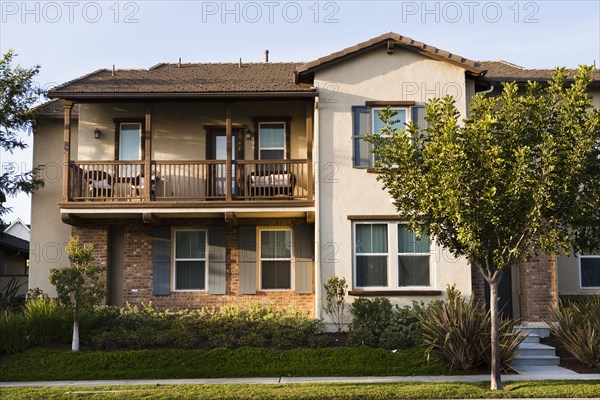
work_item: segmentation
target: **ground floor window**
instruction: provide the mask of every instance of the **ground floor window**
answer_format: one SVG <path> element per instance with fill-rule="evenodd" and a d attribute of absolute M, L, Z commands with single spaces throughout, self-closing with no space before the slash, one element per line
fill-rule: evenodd
<path fill-rule="evenodd" d="M 580 271 L 580 284 L 581 288 L 600 288 L 600 255 L 582 255 L 579 257 Z"/>
<path fill-rule="evenodd" d="M 207 272 L 206 261 L 206 251 L 207 235 L 205 230 L 175 230 L 174 260 L 175 290 L 206 290 Z"/>
<path fill-rule="evenodd" d="M 353 227 L 354 271 L 354 288 L 392 288 L 431 287 L 431 247 L 429 238 L 425 235 L 419 237 L 408 229 L 406 224 L 395 222 L 354 222 Z"/>
<path fill-rule="evenodd" d="M 292 289 L 292 255 L 291 251 L 292 237 L 292 233 L 290 229 L 262 229 L 260 232 L 260 271 L 261 289 L 266 290 L 287 290 Z"/>

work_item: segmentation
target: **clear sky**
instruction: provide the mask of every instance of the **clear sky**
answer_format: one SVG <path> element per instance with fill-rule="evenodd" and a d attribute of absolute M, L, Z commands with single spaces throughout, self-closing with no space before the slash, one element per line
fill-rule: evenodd
<path fill-rule="evenodd" d="M 595 61 L 600 69 L 600 1 L 311 1 L 85 1 L 0 1 L 0 51 L 14 50 L 18 55 L 16 61 L 24 66 L 41 65 L 41 71 L 37 79 L 39 86 L 48 88 L 102 68 L 148 68 L 160 62 L 176 62 L 181 57 L 183 62 L 237 62 L 240 57 L 247 62 L 261 62 L 266 48 L 270 51 L 270 61 L 309 61 L 391 31 L 435 46 L 473 60 L 505 60 L 529 68 L 575 67 L 579 64 L 591 64 Z M 26 222 L 30 222 L 30 199 L 22 195 L 8 202 L 14 212 L 4 218 L 9 221 L 18 216 Z M 31 149 L 13 154 L 0 153 L 3 168 L 8 163 L 16 163 L 18 170 L 31 169 Z"/>

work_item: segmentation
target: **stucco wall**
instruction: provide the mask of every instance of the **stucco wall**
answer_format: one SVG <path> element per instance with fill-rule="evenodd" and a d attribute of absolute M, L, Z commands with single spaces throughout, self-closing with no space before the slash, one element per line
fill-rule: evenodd
<path fill-rule="evenodd" d="M 53 267 L 59 267 L 68 265 L 68 260 L 64 250 L 71 232 L 70 226 L 61 222 L 58 205 L 62 198 L 63 119 L 42 120 L 34 135 L 33 156 L 33 165 L 46 165 L 43 175 L 46 184 L 32 195 L 31 222 L 30 260 L 29 288 L 41 288 L 46 294 L 55 295 L 55 289 L 49 282 L 49 270 Z M 72 128 L 72 143 L 77 143 L 78 123 L 73 119 Z"/>
<path fill-rule="evenodd" d="M 174 102 L 172 103 L 155 103 L 152 109 L 152 158 L 158 160 L 206 160 L 206 146 L 205 125 L 225 125 L 225 105 L 221 102 Z M 145 110 L 142 104 L 114 103 L 110 104 L 80 104 L 80 126 L 81 132 L 78 149 L 78 160 L 114 160 L 115 132 L 114 118 L 144 118 Z M 291 117 L 290 136 L 290 158 L 306 158 L 306 128 L 305 103 L 301 101 L 258 101 L 254 102 L 232 102 L 232 124 L 246 125 L 249 130 L 254 130 L 253 117 Z M 245 159 L 254 159 L 254 139 L 244 139 Z M 93 132 L 98 127 L 102 132 L 101 139 L 95 139 Z"/>
<path fill-rule="evenodd" d="M 579 258 L 575 256 L 560 256 L 556 258 L 557 268 L 558 291 L 559 295 L 597 294 L 600 294 L 600 289 L 581 288 L 580 281 L 580 277 Z"/>
<path fill-rule="evenodd" d="M 315 76 L 315 84 L 319 89 L 319 140 L 320 196 L 319 200 L 321 278 L 324 283 L 332 275 L 345 276 L 348 282 L 352 282 L 353 272 L 352 224 L 347 215 L 394 215 L 396 211 L 388 194 L 382 190 L 381 184 L 376 181 L 376 175 L 368 172 L 364 169 L 353 169 L 352 164 L 352 106 L 365 105 L 365 101 L 404 100 L 423 102 L 430 98 L 451 94 L 457 98 L 457 107 L 464 116 L 467 108 L 465 74 L 463 69 L 448 63 L 433 60 L 409 51 L 397 50 L 389 56 L 384 48 L 380 48 L 317 72 Z M 455 283 L 465 296 L 471 294 L 471 272 L 465 259 L 456 259 L 443 249 L 434 245 L 432 255 L 434 270 L 431 289 L 444 291 L 447 285 Z M 417 297 L 406 296 L 390 298 L 394 303 L 408 303 Z M 390 268 L 397 263 L 392 262 Z"/>

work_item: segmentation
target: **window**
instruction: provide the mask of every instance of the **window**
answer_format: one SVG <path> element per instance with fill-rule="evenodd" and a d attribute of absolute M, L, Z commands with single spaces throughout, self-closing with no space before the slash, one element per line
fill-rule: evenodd
<path fill-rule="evenodd" d="M 366 288 L 415 288 L 431 287 L 432 277 L 431 258 L 431 246 L 429 238 L 425 235 L 419 238 L 414 233 L 409 231 L 406 224 L 395 222 L 355 222 L 353 228 L 354 268 L 354 287 L 359 289 Z"/>
<path fill-rule="evenodd" d="M 119 129 L 118 160 L 142 160 L 142 123 L 120 123 Z"/>
<path fill-rule="evenodd" d="M 356 223 L 355 228 L 355 287 L 386 287 L 388 284 L 388 245 L 387 224 L 379 223 L 374 224 L 366 223 Z"/>
<path fill-rule="evenodd" d="M 579 257 L 580 271 L 580 280 L 581 288 L 600 288 L 600 255 L 583 255 Z"/>
<path fill-rule="evenodd" d="M 292 289 L 292 260 L 291 249 L 292 237 L 291 230 L 287 229 L 266 229 L 260 231 L 260 264 L 261 286 L 262 290 L 281 290 Z"/>
<path fill-rule="evenodd" d="M 430 286 L 430 242 L 428 237 L 424 235 L 419 238 L 412 232 L 408 230 L 406 225 L 402 224 L 398 224 L 398 286 Z"/>
<path fill-rule="evenodd" d="M 175 290 L 206 290 L 207 275 L 206 256 L 206 231 L 198 230 L 175 230 L 175 249 L 174 260 Z"/>
<path fill-rule="evenodd" d="M 265 160 L 274 159 L 286 159 L 286 122 L 263 122 L 259 124 L 259 159 Z"/>
<path fill-rule="evenodd" d="M 371 144 L 365 141 L 365 136 L 369 135 L 375 132 L 380 132 L 384 125 L 379 117 L 379 113 L 385 107 L 352 106 L 353 118 L 353 166 L 356 168 L 366 168 L 374 166 L 374 159 L 371 150 Z M 405 129 L 408 118 L 408 114 L 409 108 L 404 108 L 392 107 L 397 113 L 393 120 L 397 120 L 392 126 L 396 129 Z"/>

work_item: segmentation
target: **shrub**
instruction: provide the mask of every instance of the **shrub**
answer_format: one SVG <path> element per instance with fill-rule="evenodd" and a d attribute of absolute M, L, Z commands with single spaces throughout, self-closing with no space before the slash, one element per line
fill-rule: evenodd
<path fill-rule="evenodd" d="M 389 326 L 383 331 L 379 339 L 379 346 L 388 349 L 410 348 L 422 344 L 422 330 L 420 324 L 419 316 L 424 310 L 424 303 L 413 302 L 412 306 L 395 307 Z"/>
<path fill-rule="evenodd" d="M 461 293 L 452 286 L 447 289 L 447 300 L 434 302 L 423 312 L 420 319 L 423 330 L 423 340 L 426 347 L 427 356 L 437 355 L 444 359 L 454 368 L 465 371 L 490 363 L 490 314 L 472 297 L 469 302 L 461 297 Z M 509 370 L 509 363 L 515 358 L 514 351 L 524 338 L 523 332 L 513 330 L 514 323 L 507 318 L 500 323 L 500 353 L 501 365 L 504 370 Z"/>
<path fill-rule="evenodd" d="M 25 321 L 25 325 L 29 339 L 31 345 L 44 345 L 62 339 L 68 341 L 70 330 L 70 322 L 68 318 L 69 315 L 64 308 L 60 306 L 56 300 L 41 296 L 36 297 L 30 297 L 26 302 L 23 310 L 23 314 Z"/>
<path fill-rule="evenodd" d="M 584 298 L 580 298 L 575 301 L 570 301 L 560 300 L 558 308 L 553 311 L 553 319 L 557 322 L 549 322 L 551 333 L 559 340 L 566 350 L 578 360 L 588 366 L 594 368 L 600 368 L 600 295 L 591 295 Z"/>
<path fill-rule="evenodd" d="M 28 348 L 29 342 L 25 330 L 25 321 L 21 314 L 9 312 L 0 313 L 0 352 L 15 353 L 23 351 Z"/>
<path fill-rule="evenodd" d="M 348 286 L 345 278 L 339 278 L 332 275 L 324 285 L 326 297 L 324 308 L 325 313 L 329 316 L 338 333 L 341 333 L 347 325 L 348 319 L 348 314 L 346 308 L 346 304 L 345 297 Z"/>
<path fill-rule="evenodd" d="M 26 296 L 19 294 L 20 288 L 26 284 L 26 282 L 19 283 L 18 278 L 14 277 L 10 279 L 4 287 L 0 289 L 0 313 L 18 309 L 21 305 L 22 306 Z"/>

